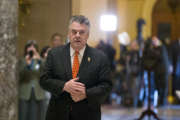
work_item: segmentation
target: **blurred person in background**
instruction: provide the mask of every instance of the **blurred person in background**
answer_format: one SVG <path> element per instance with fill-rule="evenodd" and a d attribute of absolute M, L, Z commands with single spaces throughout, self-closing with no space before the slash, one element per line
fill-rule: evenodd
<path fill-rule="evenodd" d="M 58 33 L 55 33 L 51 36 L 51 40 L 52 48 L 60 46 L 64 44 L 62 35 Z"/>
<path fill-rule="evenodd" d="M 105 55 L 106 54 L 110 62 L 111 70 L 113 73 L 115 70 L 115 66 L 116 68 L 115 63 L 115 56 L 116 52 L 114 48 L 113 49 L 112 45 L 109 44 L 104 42 L 105 41 L 101 40 L 100 41 L 96 48 L 102 51 L 102 53 L 103 51 Z"/>
<path fill-rule="evenodd" d="M 129 88 L 127 84 L 128 78 L 129 74 L 127 69 L 128 57 L 128 48 L 130 44 L 130 40 L 125 39 L 121 39 L 125 42 L 120 43 L 120 60 L 119 58 L 117 68 L 118 69 L 119 69 L 117 74 L 116 72 L 116 80 L 117 78 L 115 85 L 114 85 L 116 90 L 115 90 L 117 94 L 121 96 L 121 104 L 127 106 L 133 105 L 132 104 L 132 97 L 129 93 Z"/>
<path fill-rule="evenodd" d="M 111 71 L 111 79 L 113 83 L 115 83 L 114 76 L 116 67 L 115 62 L 115 56 L 116 52 L 114 48 L 109 44 L 104 41 L 105 40 L 100 40 L 99 44 L 96 46 L 96 48 L 104 53 L 107 57 L 110 63 Z M 106 102 L 105 100 L 105 104 L 111 104 L 112 103 L 111 98 L 112 97 L 108 96 Z"/>
<path fill-rule="evenodd" d="M 172 71 L 173 87 L 173 96 L 176 96 L 176 91 L 180 91 L 180 37 L 179 39 L 172 43 L 171 46 L 171 55 Z M 180 100 L 178 100 L 179 102 L 180 104 Z"/>
<path fill-rule="evenodd" d="M 24 57 L 20 59 L 18 63 L 19 81 L 19 120 L 44 120 L 45 118 L 45 91 L 40 87 L 39 82 L 40 77 L 40 73 L 42 69 L 42 60 L 38 52 L 38 46 L 35 40 L 29 40 L 25 46 L 24 53 Z"/>
<path fill-rule="evenodd" d="M 129 90 L 128 90 L 130 95 L 132 96 L 133 102 L 133 106 L 136 107 L 138 106 L 139 97 L 140 81 L 140 63 L 139 48 L 138 44 L 136 40 L 135 40 L 131 42 L 130 47 L 127 54 L 127 66 L 128 76 L 127 83 L 129 86 L 128 85 Z"/>
<path fill-rule="evenodd" d="M 50 46 L 46 46 L 44 47 L 43 47 L 40 54 L 41 58 L 46 59 L 47 56 L 49 51 L 51 50 Z"/>
<path fill-rule="evenodd" d="M 151 95 L 150 95 L 153 102 L 153 106 L 156 107 L 157 105 L 161 106 L 166 104 L 167 100 L 166 98 L 168 93 L 168 70 L 169 64 L 168 55 L 167 51 L 165 47 L 161 42 L 156 36 L 152 36 L 154 37 L 148 39 L 145 44 L 142 61 L 143 61 L 144 74 L 145 84 L 150 84 L 151 84 Z M 148 83 L 148 79 L 147 74 L 149 72 L 151 72 L 150 83 Z M 158 93 L 158 97 L 156 100 L 155 93 L 156 89 Z M 147 92 L 146 92 L 147 94 L 149 93 Z"/>

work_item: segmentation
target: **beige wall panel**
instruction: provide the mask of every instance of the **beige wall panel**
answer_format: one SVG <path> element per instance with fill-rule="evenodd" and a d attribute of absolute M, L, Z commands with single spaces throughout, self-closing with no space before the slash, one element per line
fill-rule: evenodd
<path fill-rule="evenodd" d="M 71 15 L 71 0 L 52 0 L 54 1 L 46 0 L 31 0 L 32 2 L 32 4 L 30 8 L 30 14 L 24 16 L 24 24 L 25 26 L 20 28 L 19 33 L 18 50 L 21 56 L 23 52 L 22 49 L 24 46 L 27 40 L 34 39 L 32 40 L 37 40 L 38 43 L 41 49 L 44 46 L 49 44 L 50 42 L 49 40 L 52 34 L 56 32 L 57 32 L 61 33 L 64 37 L 65 40 L 67 32 L 68 21 Z"/>

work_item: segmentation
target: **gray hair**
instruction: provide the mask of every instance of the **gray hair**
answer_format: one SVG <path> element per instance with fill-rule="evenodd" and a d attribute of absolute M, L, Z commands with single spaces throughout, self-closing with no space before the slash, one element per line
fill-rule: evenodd
<path fill-rule="evenodd" d="M 76 16 L 72 16 L 69 23 L 69 27 L 73 22 L 76 22 L 80 24 L 86 24 L 84 25 L 88 26 L 89 30 L 90 28 L 90 23 L 87 17 L 86 17 L 82 15 L 74 15 Z"/>

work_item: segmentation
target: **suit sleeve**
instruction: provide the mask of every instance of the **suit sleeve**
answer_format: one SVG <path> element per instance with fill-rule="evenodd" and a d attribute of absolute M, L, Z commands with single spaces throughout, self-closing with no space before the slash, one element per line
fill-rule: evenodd
<path fill-rule="evenodd" d="M 43 66 L 43 69 L 41 73 L 40 80 L 40 84 L 42 88 L 48 91 L 55 96 L 59 96 L 62 92 L 63 86 L 64 88 L 65 81 L 63 81 L 59 79 L 54 78 L 53 73 L 53 59 L 54 57 L 52 51 L 49 51 L 48 56 Z"/>
<path fill-rule="evenodd" d="M 86 92 L 88 103 L 92 105 L 97 104 L 102 104 L 106 98 L 109 94 L 112 88 L 112 81 L 110 79 L 110 66 L 109 62 L 106 57 L 102 57 L 102 59 L 100 61 L 99 72 L 95 75 L 98 75 L 98 81 L 97 85 L 93 87 L 86 90 Z"/>

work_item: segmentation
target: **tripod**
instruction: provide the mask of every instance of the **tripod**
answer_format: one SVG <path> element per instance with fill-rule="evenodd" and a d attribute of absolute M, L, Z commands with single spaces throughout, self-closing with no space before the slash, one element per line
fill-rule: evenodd
<path fill-rule="evenodd" d="M 156 114 L 152 109 L 151 111 L 151 100 L 150 96 L 151 88 L 150 77 L 151 79 L 150 74 L 151 76 L 151 70 L 148 70 L 148 106 L 147 110 L 143 111 L 145 112 L 142 112 L 141 116 L 137 119 L 135 120 L 142 120 L 147 114 L 149 118 L 149 120 L 150 120 L 150 118 L 152 115 L 155 119 L 160 120 Z"/>

